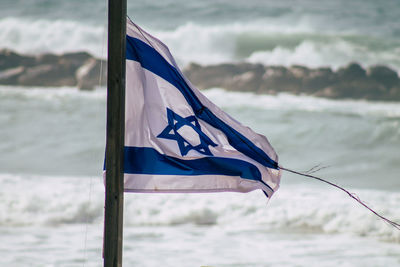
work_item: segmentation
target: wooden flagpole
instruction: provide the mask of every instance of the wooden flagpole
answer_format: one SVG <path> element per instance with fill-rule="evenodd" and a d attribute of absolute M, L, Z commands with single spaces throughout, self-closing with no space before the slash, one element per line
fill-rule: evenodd
<path fill-rule="evenodd" d="M 104 267 L 122 267 L 122 242 L 123 238 L 122 234 L 123 222 L 123 158 L 125 122 L 125 70 L 126 38 L 126 0 L 109 0 L 108 9 L 108 47 L 107 92 L 107 122 L 106 145 L 106 178 L 104 234 L 104 245 L 103 249 L 104 263 Z"/>

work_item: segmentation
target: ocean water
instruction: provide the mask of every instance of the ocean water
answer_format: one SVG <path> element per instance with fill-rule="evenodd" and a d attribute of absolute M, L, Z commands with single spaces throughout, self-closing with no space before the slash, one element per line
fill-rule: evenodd
<path fill-rule="evenodd" d="M 281 187 L 269 202 L 260 191 L 244 194 L 235 193 L 201 194 L 125 194 L 124 225 L 124 266 L 400 266 L 400 232 L 377 218 L 343 193 L 320 182 L 283 172 Z M 76 87 L 52 88 L 0 86 L 0 266 L 101 266 L 104 195 L 102 171 L 105 142 L 105 88 L 98 88 L 92 92 L 79 92 Z M 373 64 L 386 64 L 400 71 L 400 26 L 397 22 L 400 12 L 400 3 L 396 1 L 317 1 L 231 1 L 128 1 L 128 16 L 168 44 L 182 66 L 192 61 L 202 64 L 238 61 L 261 62 L 267 64 L 322 66 L 338 67 L 355 60 L 366 66 Z M 274 96 L 227 92 L 215 87 L 203 92 L 213 101 L 238 120 L 267 136 L 280 157 L 280 164 L 286 167 L 305 171 L 319 164 L 327 167 L 316 174 L 346 187 L 383 215 L 400 222 L 400 103 L 334 100 L 284 94 Z M 105 57 L 106 1 L 19 1 L 3 0 L 0 4 L 0 48 L 12 48 L 19 52 L 34 54 L 46 52 L 88 51 L 99 57 Z"/>
<path fill-rule="evenodd" d="M 265 1 L 253 0 L 244 2 L 240 0 L 220 1 L 164 0 L 166 1 L 128 1 L 128 15 L 137 23 L 164 41 L 170 48 L 174 55 L 183 66 L 190 62 L 209 64 L 230 61 L 244 61 L 286 65 L 301 64 L 313 67 L 320 66 L 330 66 L 336 68 L 355 60 L 365 66 L 385 63 L 400 71 L 400 25 L 398 21 L 400 14 L 400 3 L 396 0 L 350 0 L 323 1 L 303 0 Z M 8 47 L 23 53 L 61 52 L 83 50 L 100 57 L 105 57 L 104 44 L 106 40 L 106 0 L 71 0 L 67 1 L 55 0 L 51 1 L 39 0 L 2 0 L 0 4 L 0 33 L 1 47 Z"/>

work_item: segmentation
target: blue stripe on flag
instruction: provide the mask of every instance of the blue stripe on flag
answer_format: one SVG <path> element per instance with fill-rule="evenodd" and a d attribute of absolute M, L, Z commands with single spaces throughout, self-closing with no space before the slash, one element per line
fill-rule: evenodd
<path fill-rule="evenodd" d="M 278 163 L 271 159 L 263 150 L 259 148 L 244 136 L 228 125 L 212 113 L 208 108 L 204 106 L 193 92 L 179 72 L 160 55 L 156 50 L 139 39 L 127 36 L 127 45 L 126 58 L 129 60 L 133 60 L 139 62 L 141 66 L 159 76 L 173 85 L 181 92 L 193 110 L 195 115 L 212 126 L 222 131 L 226 136 L 230 145 L 245 155 L 267 167 L 279 170 Z"/>
<path fill-rule="evenodd" d="M 166 175 L 181 175 L 185 176 L 204 175 L 217 175 L 238 176 L 243 178 L 261 182 L 273 191 L 270 187 L 261 180 L 261 174 L 257 167 L 250 163 L 242 160 L 229 158 L 215 157 L 207 157 L 190 160 L 185 160 L 165 155 L 160 153 L 153 148 L 143 147 L 132 147 L 124 146 L 124 172 L 131 174 L 143 174 Z"/>

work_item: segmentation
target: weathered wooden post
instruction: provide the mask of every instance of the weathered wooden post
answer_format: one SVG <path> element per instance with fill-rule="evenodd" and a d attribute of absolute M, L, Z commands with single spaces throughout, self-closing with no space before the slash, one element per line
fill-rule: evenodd
<path fill-rule="evenodd" d="M 106 177 L 105 210 L 104 243 L 104 267 L 122 267 L 122 258 L 123 198 L 123 160 L 125 121 L 125 64 L 126 42 L 126 0 L 109 0 L 108 13 L 108 48 L 107 113 L 106 154 Z"/>

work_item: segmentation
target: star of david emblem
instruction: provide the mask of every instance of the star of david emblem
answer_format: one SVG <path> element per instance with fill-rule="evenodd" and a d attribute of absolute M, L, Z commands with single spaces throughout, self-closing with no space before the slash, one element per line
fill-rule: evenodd
<path fill-rule="evenodd" d="M 210 151 L 209 146 L 213 147 L 218 146 L 203 132 L 202 132 L 200 124 L 195 116 L 189 116 L 184 118 L 172 111 L 171 109 L 167 108 L 167 114 L 168 124 L 164 130 L 156 137 L 160 138 L 174 140 L 176 141 L 180 150 L 181 155 L 184 156 L 191 150 L 194 150 L 202 154 L 212 156 L 212 153 Z"/>

